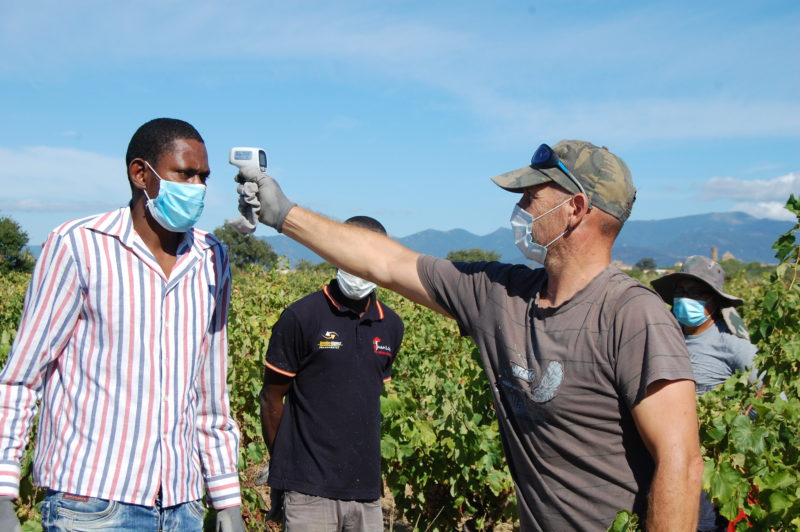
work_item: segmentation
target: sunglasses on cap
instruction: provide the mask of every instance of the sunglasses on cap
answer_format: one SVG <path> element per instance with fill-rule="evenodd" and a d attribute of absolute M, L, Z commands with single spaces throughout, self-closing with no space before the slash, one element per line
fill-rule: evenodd
<path fill-rule="evenodd" d="M 537 149 L 531 159 L 531 166 L 538 169 L 557 168 L 560 170 L 578 187 L 579 191 L 588 197 L 584 188 L 580 182 L 563 163 L 549 145 L 545 144 L 541 144 Z M 591 210 L 591 200 L 589 207 Z"/>

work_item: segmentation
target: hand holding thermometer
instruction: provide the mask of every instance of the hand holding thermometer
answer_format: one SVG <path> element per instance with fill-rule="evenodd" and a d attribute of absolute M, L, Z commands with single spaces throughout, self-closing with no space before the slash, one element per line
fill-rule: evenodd
<path fill-rule="evenodd" d="M 267 160 L 266 153 L 262 148 L 248 147 L 234 147 L 230 149 L 229 163 L 241 169 L 247 167 L 259 168 L 261 172 L 266 172 L 267 166 Z"/>

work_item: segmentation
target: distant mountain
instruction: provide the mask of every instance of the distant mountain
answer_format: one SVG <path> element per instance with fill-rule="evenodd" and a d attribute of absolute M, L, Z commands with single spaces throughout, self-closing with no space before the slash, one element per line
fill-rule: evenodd
<path fill-rule="evenodd" d="M 794 225 L 790 222 L 755 218 L 745 213 L 731 212 L 697 215 L 653 221 L 630 221 L 626 223 L 612 251 L 613 258 L 631 264 L 644 257 L 652 257 L 659 266 L 668 266 L 693 254 L 709 255 L 711 246 L 717 247 L 720 258 L 727 252 L 744 262 L 776 263 L 774 252 L 771 248 L 776 238 Z"/>
<path fill-rule="evenodd" d="M 651 221 L 627 221 L 612 251 L 612 258 L 631 265 L 645 257 L 653 258 L 658 266 L 669 266 L 693 254 L 709 255 L 712 246 L 717 247 L 720 258 L 727 251 L 743 262 L 776 263 L 771 246 L 778 236 L 789 229 L 793 224 L 789 222 L 755 218 L 745 213 L 734 212 L 705 214 Z M 499 253 L 503 262 L 527 262 L 515 246 L 510 228 L 501 228 L 482 237 L 460 229 L 448 231 L 428 230 L 395 239 L 400 243 L 414 250 L 439 257 L 445 257 L 449 251 L 478 248 Z M 303 259 L 312 262 L 321 262 L 321 258 L 303 246 L 282 235 L 263 237 L 273 248 L 275 252 L 288 258 L 293 266 Z"/>

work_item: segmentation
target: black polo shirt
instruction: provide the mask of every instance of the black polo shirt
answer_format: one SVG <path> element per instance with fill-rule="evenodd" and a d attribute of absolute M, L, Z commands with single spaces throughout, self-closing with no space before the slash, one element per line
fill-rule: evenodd
<path fill-rule="evenodd" d="M 373 292 L 363 317 L 339 303 L 346 300 L 334 279 L 328 286 L 295 302 L 286 309 L 273 327 L 265 362 L 271 370 L 293 377 L 276 437 L 270 462 L 269 485 L 273 488 L 296 491 L 332 499 L 359 500 L 376 500 L 382 495 L 380 447 L 380 398 L 384 382 L 391 378 L 392 364 L 399 350 L 404 330 L 403 323 L 396 313 L 378 301 Z"/>

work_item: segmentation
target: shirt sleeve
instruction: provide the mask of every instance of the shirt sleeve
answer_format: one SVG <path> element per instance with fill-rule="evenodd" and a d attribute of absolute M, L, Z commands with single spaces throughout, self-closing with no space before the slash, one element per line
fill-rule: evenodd
<path fill-rule="evenodd" d="M 20 466 L 48 366 L 60 355 L 72 334 L 80 312 L 83 296 L 76 262 L 70 246 L 70 237 L 51 232 L 36 263 L 25 298 L 20 325 L 4 369 L 0 373 L 0 496 L 19 497 Z"/>
<path fill-rule="evenodd" d="M 267 367 L 279 373 L 289 377 L 295 377 L 300 368 L 302 356 L 305 351 L 302 328 L 299 319 L 290 306 L 282 314 L 273 327 L 266 355 L 266 363 Z"/>
<path fill-rule="evenodd" d="M 212 248 L 215 271 L 218 279 L 214 314 L 204 342 L 205 351 L 199 377 L 197 425 L 198 435 L 198 446 L 203 466 L 207 494 L 212 506 L 217 510 L 241 504 L 239 478 L 237 469 L 239 438 L 239 431 L 231 412 L 227 382 L 228 359 L 227 336 L 227 322 L 231 288 L 231 274 L 227 255 L 220 245 Z"/>
<path fill-rule="evenodd" d="M 383 375 L 383 381 L 386 382 L 392 379 L 393 364 L 399 354 L 404 334 L 404 324 L 398 315 L 396 319 L 395 333 L 394 335 L 395 341 L 393 342 L 395 347 L 394 353 L 387 360 Z"/>
<path fill-rule="evenodd" d="M 615 370 L 616 385 L 630 410 L 645 397 L 649 385 L 659 380 L 694 380 L 688 352 L 679 326 L 659 297 L 644 287 L 634 287 L 625 291 L 617 302 L 617 309 L 613 316 L 613 334 L 609 335 L 609 353 L 615 353 L 613 362 Z"/>
<path fill-rule="evenodd" d="M 749 378 L 751 383 L 760 383 L 759 374 L 758 370 L 754 364 L 754 359 L 757 353 L 757 347 L 747 340 L 731 334 L 725 335 L 731 339 L 731 344 L 730 349 L 732 353 L 731 366 L 732 373 L 738 370 L 749 371 Z"/>

